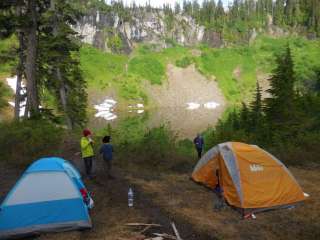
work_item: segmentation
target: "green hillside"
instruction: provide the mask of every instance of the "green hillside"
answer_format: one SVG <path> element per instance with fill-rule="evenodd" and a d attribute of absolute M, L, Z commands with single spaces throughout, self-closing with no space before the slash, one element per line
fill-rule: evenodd
<path fill-rule="evenodd" d="M 247 101 L 255 85 L 259 74 L 267 74 L 271 72 L 274 67 L 275 55 L 288 44 L 291 48 L 293 52 L 295 74 L 298 80 L 296 87 L 302 91 L 306 88 L 313 88 L 316 80 L 315 70 L 320 64 L 318 60 L 320 57 L 320 41 L 310 41 L 301 37 L 273 38 L 265 36 L 260 36 L 251 46 L 243 45 L 226 48 L 210 48 L 206 46 L 200 46 L 196 48 L 189 48 L 176 45 L 170 48 L 159 50 L 154 45 L 141 45 L 136 48 L 131 55 L 116 54 L 103 52 L 87 44 L 82 45 L 80 52 L 80 57 L 81 69 L 90 90 L 99 91 L 104 91 L 114 89 L 122 101 L 133 101 L 142 100 L 146 103 L 149 100 L 143 88 L 143 81 L 148 81 L 152 84 L 162 84 L 166 79 L 166 66 L 170 63 L 180 67 L 186 67 L 193 62 L 201 73 L 216 80 L 229 103 L 234 104 L 238 104 L 243 100 Z M 16 46 L 16 40 L 13 38 L 0 41 L 0 54 L 4 60 L 0 67 L 0 76 L 4 77 L 9 76 L 17 59 L 10 57 L 10 50 Z M 194 54 L 195 50 L 199 54 Z"/>
<path fill-rule="evenodd" d="M 295 66 L 295 73 L 299 81 L 297 85 L 300 89 L 311 88 L 315 79 L 314 69 L 319 65 L 320 51 L 320 45 L 319 41 L 310 41 L 300 37 L 282 38 L 272 38 L 263 36 L 258 38 L 252 46 L 241 46 L 217 49 L 200 46 L 196 50 L 201 50 L 201 56 L 193 54 L 193 49 L 179 46 L 176 46 L 158 51 L 153 46 L 141 45 L 129 56 L 117 54 L 104 53 L 88 45 L 83 46 L 80 53 L 82 70 L 90 88 L 97 89 L 115 88 L 121 97 L 126 100 L 133 100 L 142 99 L 147 100 L 147 96 L 143 90 L 142 84 L 144 80 L 150 81 L 151 84 L 160 84 L 166 80 L 166 65 L 170 63 L 181 67 L 185 67 L 191 63 L 195 63 L 200 72 L 209 77 L 214 76 L 229 103 L 235 104 L 247 99 L 248 93 L 252 92 L 259 74 L 270 73 L 274 67 L 275 59 L 275 54 L 279 53 L 287 44 L 292 48 Z"/>

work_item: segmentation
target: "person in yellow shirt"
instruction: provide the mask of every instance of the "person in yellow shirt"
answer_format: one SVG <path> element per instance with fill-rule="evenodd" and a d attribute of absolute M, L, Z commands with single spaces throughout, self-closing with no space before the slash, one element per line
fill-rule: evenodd
<path fill-rule="evenodd" d="M 93 145 L 93 141 L 91 137 L 92 135 L 91 131 L 87 129 L 86 129 L 84 130 L 83 131 L 83 137 L 82 137 L 80 142 L 82 157 L 84 161 L 85 168 L 86 174 L 89 178 L 92 178 L 92 165 L 94 154 Z"/>

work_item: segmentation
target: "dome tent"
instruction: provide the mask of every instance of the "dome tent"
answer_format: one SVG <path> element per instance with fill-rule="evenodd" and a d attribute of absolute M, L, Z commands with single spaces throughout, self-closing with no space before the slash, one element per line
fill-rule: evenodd
<path fill-rule="evenodd" d="M 86 203 L 87 193 L 79 174 L 75 168 L 68 162 L 60 158 L 43 158 L 31 164 L 8 194 L 4 201 L 0 206 L 0 239 L 4 239 L 42 233 L 42 232 L 59 231 L 87 228 L 91 228 L 91 222 Z"/>
<path fill-rule="evenodd" d="M 276 208 L 280 208 L 300 202 L 306 199 L 307 194 L 305 194 L 293 176 L 283 163 L 269 153 L 255 145 L 250 145 L 238 142 L 226 142 L 218 145 L 210 149 L 199 161 L 195 167 L 191 178 L 196 182 L 203 184 L 208 187 L 214 189 L 219 183 L 223 190 L 223 195 L 228 204 L 242 210 L 243 214 L 250 212 L 256 212 Z"/>

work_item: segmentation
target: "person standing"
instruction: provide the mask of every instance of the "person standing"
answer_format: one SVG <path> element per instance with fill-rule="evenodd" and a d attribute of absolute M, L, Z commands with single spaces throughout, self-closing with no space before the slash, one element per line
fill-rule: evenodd
<path fill-rule="evenodd" d="M 86 174 L 89 178 L 92 178 L 92 167 L 94 154 L 93 145 L 93 141 L 91 137 L 92 135 L 91 131 L 87 129 L 83 130 L 83 137 L 82 137 L 80 142 L 81 148 L 82 157 L 84 161 L 85 168 Z"/>
<path fill-rule="evenodd" d="M 105 136 L 102 140 L 103 144 L 100 149 L 100 154 L 102 154 L 104 162 L 105 162 L 107 169 L 107 174 L 109 179 L 113 179 L 114 178 L 111 174 L 112 165 L 113 153 L 113 147 L 111 143 L 110 144 L 111 137 L 109 136 Z"/>
<path fill-rule="evenodd" d="M 195 146 L 196 150 L 198 154 L 198 158 L 200 159 L 201 158 L 204 146 L 204 140 L 202 136 L 198 133 L 196 138 L 195 138 L 193 142 Z"/>

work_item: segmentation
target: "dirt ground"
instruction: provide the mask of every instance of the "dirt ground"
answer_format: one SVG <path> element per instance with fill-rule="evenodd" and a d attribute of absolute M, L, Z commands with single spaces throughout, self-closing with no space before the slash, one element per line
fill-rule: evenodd
<path fill-rule="evenodd" d="M 218 239 L 319 239 L 320 235 L 320 190 L 319 185 L 320 181 L 320 177 L 318 173 L 319 169 L 310 169 L 290 168 L 291 171 L 301 185 L 305 192 L 310 194 L 310 199 L 292 209 L 287 209 L 277 210 L 256 214 L 256 219 L 243 220 L 238 212 L 228 207 L 219 211 L 214 209 L 213 194 L 210 190 L 194 183 L 190 179 L 189 174 L 164 174 L 157 179 L 152 180 L 148 179 L 145 180 L 138 176 L 131 175 L 131 181 L 142 187 L 144 191 L 152 194 L 154 200 L 158 206 L 173 214 L 174 213 L 191 223 L 196 231 L 204 232 Z"/>
<path fill-rule="evenodd" d="M 80 240 L 84 239 L 107 240 L 131 240 L 144 239 L 141 234 L 142 227 L 125 226 L 129 223 L 153 223 L 162 225 L 162 227 L 151 228 L 142 234 L 150 236 L 154 233 L 161 233 L 174 234 L 170 224 L 172 220 L 175 223 L 183 240 L 244 239 L 320 239 L 320 190 L 319 185 L 320 181 L 319 168 L 312 169 L 290 168 L 293 174 L 306 192 L 310 194 L 310 199 L 295 208 L 290 210 L 286 209 L 260 213 L 256 214 L 257 219 L 243 220 L 240 214 L 229 207 L 218 211 L 213 209 L 213 193 L 207 189 L 194 183 L 189 178 L 191 173 L 163 173 L 147 171 L 141 166 L 127 168 L 116 166 L 113 171 L 114 180 L 107 180 L 101 159 L 96 159 L 95 172 L 97 177 L 93 180 L 84 179 L 86 186 L 93 195 L 95 206 L 91 213 L 93 225 L 92 230 L 60 233 L 43 234 L 36 239 L 42 240 L 61 239 Z M 1 178 L 0 185 L 0 198 L 4 197 L 19 177 L 23 171 L 0 163 Z M 82 162 L 75 153 L 78 149 L 77 143 L 66 143 L 63 157 L 71 161 L 81 170 L 83 169 Z M 133 188 L 135 193 L 135 203 L 133 208 L 127 208 L 127 194 L 129 186 Z"/>
<path fill-rule="evenodd" d="M 194 230 L 192 224 L 187 221 L 180 216 L 166 212 L 165 210 L 156 205 L 149 193 L 144 191 L 141 187 L 133 182 L 131 182 L 127 171 L 114 166 L 113 173 L 115 179 L 109 180 L 105 173 L 103 163 L 101 159 L 97 158 L 94 165 L 95 179 L 84 178 L 85 185 L 91 193 L 95 202 L 95 206 L 90 214 L 93 224 L 92 230 L 44 234 L 35 238 L 41 240 L 65 239 L 78 240 L 86 239 L 107 240 L 141 240 L 146 238 L 143 236 L 155 237 L 154 233 L 166 234 L 173 235 L 174 233 L 170 222 L 174 222 L 184 239 L 198 240 L 215 239 L 215 237 L 199 231 Z M 0 181 L 0 200 L 3 200 L 6 195 L 14 185 L 25 169 L 19 169 L 0 162 L 0 170 L 3 175 Z M 70 161 L 79 169 L 82 174 L 84 169 L 82 161 L 75 153 L 79 151 L 77 142 L 66 142 L 63 150 L 64 154 L 60 156 Z M 161 227 L 153 227 L 148 230 L 144 231 L 144 227 L 139 227 L 125 226 L 129 223 L 152 223 L 161 225 Z M 127 195 L 129 187 L 134 188 L 134 208 L 129 208 L 127 204 Z"/>

